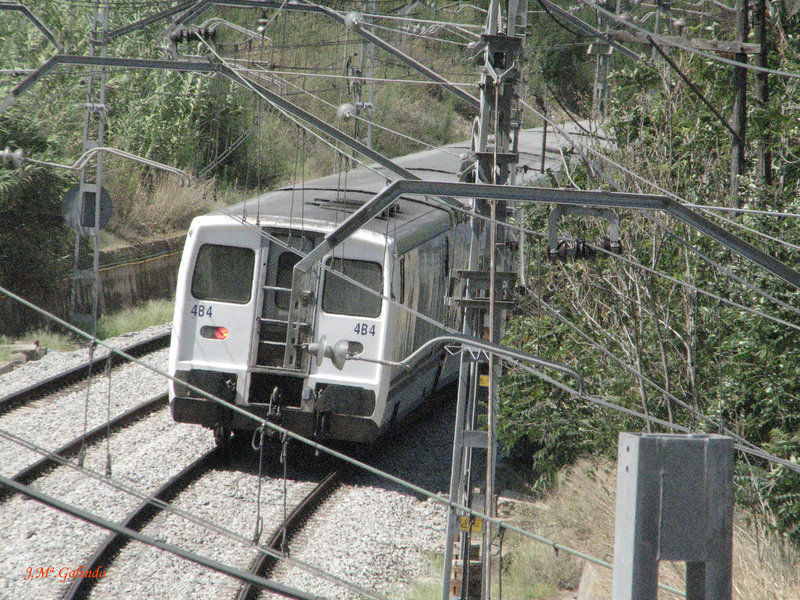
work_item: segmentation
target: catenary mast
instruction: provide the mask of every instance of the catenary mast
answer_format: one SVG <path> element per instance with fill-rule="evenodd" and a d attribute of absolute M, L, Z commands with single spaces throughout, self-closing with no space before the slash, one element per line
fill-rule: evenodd
<path fill-rule="evenodd" d="M 527 23 L 527 0 L 491 0 L 486 27 L 475 57 L 480 57 L 480 112 L 473 125 L 471 161 L 463 172 L 464 180 L 499 185 L 514 184 L 518 159 L 518 138 L 521 122 L 524 46 Z M 461 357 L 450 489 L 450 498 L 459 504 L 466 505 L 496 517 L 495 487 L 496 435 L 498 383 L 501 372 L 500 360 L 492 355 L 482 357 L 462 352 Z M 511 267 L 505 228 L 497 227 L 508 218 L 508 202 L 475 198 L 473 208 L 477 214 L 491 218 L 487 225 L 484 219 L 472 219 L 468 269 L 452 271 L 452 289 L 464 290 L 460 297 L 452 296 L 449 301 L 461 306 L 464 312 L 464 334 L 500 343 L 506 310 L 511 306 L 514 273 Z M 488 600 L 491 594 L 491 543 L 494 533 L 488 523 L 479 525 L 451 507 L 448 512 L 442 599 L 479 597 Z M 474 560 L 473 537 L 480 536 L 480 561 Z M 486 414 L 486 430 L 477 430 L 478 416 Z"/>

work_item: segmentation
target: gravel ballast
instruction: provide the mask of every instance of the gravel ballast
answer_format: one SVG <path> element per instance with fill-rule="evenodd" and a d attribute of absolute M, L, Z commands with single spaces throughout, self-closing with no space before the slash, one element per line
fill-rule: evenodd
<path fill-rule="evenodd" d="M 291 544 L 291 557 L 392 598 L 405 592 L 428 568 L 432 555 L 443 550 L 446 506 L 366 473 L 351 476 L 309 521 Z M 61 568 L 75 569 L 108 533 L 17 495 L 0 505 L 0 529 L 6 532 L 0 554 L 0 598 L 40 599 L 58 598 L 68 584 L 56 576 Z M 173 474 L 214 445 L 210 432 L 202 427 L 174 423 L 165 409 L 111 436 L 113 476 L 140 491 L 152 492 Z M 93 591 L 92 598 L 228 598 L 239 585 L 235 581 L 134 541 L 128 545 Z M 426 414 L 383 442 L 370 463 L 437 494 L 446 494 L 449 481 L 453 415 L 453 403 L 436 400 Z M 253 534 L 257 491 L 257 460 L 235 462 L 200 479 L 175 500 L 179 506 L 250 538 Z M 83 429 L 84 384 L 63 397 L 13 411 L 0 418 L 0 426 L 52 449 L 62 437 Z M 138 501 L 64 467 L 35 482 L 34 486 L 65 501 L 119 522 Z M 145 529 L 145 533 L 245 569 L 254 555 L 253 550 L 176 516 L 163 514 Z M 123 402 L 138 402 L 167 388 L 163 379 L 130 364 L 112 372 L 112 406 L 121 410 Z M 2 377 L 1 395 L 86 360 L 87 350 L 68 353 L 51 353 Z M 354 591 L 282 563 L 271 577 L 283 583 L 330 598 L 358 598 Z M 277 458 L 272 455 L 263 480 L 261 502 L 265 536 L 283 510 L 283 484 Z M 316 482 L 307 465 L 315 460 L 310 453 L 290 448 L 287 502 L 290 508 Z M 4 440 L 0 445 L 1 473 L 9 475 L 31 460 Z M 108 380 L 104 385 L 92 384 L 89 418 L 105 418 Z M 86 467 L 105 472 L 105 441 L 87 452 Z M 55 576 L 24 581 L 28 568 L 55 567 Z M 152 329 L 113 341 L 120 347 L 157 333 Z M 147 357 L 163 369 L 166 365 L 166 350 Z"/>

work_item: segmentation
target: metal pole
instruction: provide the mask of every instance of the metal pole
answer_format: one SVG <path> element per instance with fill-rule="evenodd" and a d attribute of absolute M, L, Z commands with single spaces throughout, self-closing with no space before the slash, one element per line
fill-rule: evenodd
<path fill-rule="evenodd" d="M 767 16 L 766 7 L 766 0 L 756 0 L 753 19 L 754 37 L 754 42 L 760 45 L 761 50 L 756 57 L 757 66 L 767 68 L 768 62 L 769 42 L 768 44 L 766 21 Z M 764 129 L 761 134 L 761 138 L 759 142 L 758 155 L 759 172 L 767 186 L 771 185 L 773 180 L 771 154 L 769 147 L 769 130 Z M 762 108 L 766 107 L 769 101 L 769 85 L 767 72 L 761 71 L 755 74 L 755 88 L 757 98 Z"/>
<path fill-rule="evenodd" d="M 374 68 L 375 44 L 362 37 L 361 47 L 360 68 L 362 76 L 367 68 L 367 75 L 369 88 L 368 101 L 366 105 L 367 123 L 367 127 L 365 143 L 368 147 L 372 147 L 372 123 L 374 107 Z M 376 13 L 375 0 L 364 0 L 364 10 L 369 14 Z M 361 103 L 361 96 L 358 101 Z"/>
<path fill-rule="evenodd" d="M 76 238 L 70 313 L 70 321 L 95 335 L 100 298 L 99 266 L 100 258 L 100 223 L 103 171 L 103 154 L 97 153 L 93 182 L 87 166 L 81 170 L 79 224 Z M 87 83 L 86 106 L 83 147 L 85 151 L 104 146 L 106 83 L 105 68 L 101 65 L 90 70 Z M 105 59 L 107 55 L 106 43 L 109 19 L 109 4 L 98 0 L 94 5 L 90 50 L 90 56 L 100 55 L 101 59 Z M 87 197 L 94 196 L 93 227 L 84 227 L 83 223 L 88 211 Z M 89 285 L 90 295 L 88 303 L 81 299 L 86 281 Z M 90 269 L 87 255 L 90 235 L 92 239 L 93 251 Z"/>
<path fill-rule="evenodd" d="M 738 135 L 733 137 L 731 151 L 730 174 L 730 191 L 729 206 L 735 208 L 740 207 L 740 202 L 738 198 L 739 178 L 744 172 L 745 158 L 746 108 L 747 68 L 743 67 L 734 67 L 733 78 L 734 93 L 733 126 Z M 747 14 L 748 10 L 748 0 L 736 0 L 736 42 L 746 42 L 749 30 Z M 747 63 L 747 54 L 740 52 L 735 55 L 736 62 Z"/>

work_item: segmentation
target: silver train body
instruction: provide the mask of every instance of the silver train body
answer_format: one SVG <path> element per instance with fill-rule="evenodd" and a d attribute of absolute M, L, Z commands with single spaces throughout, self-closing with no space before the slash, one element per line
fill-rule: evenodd
<path fill-rule="evenodd" d="M 307 347 L 299 350 L 304 359 L 287 371 L 284 361 L 292 269 L 301 256 L 288 247 L 307 253 L 356 209 L 386 186 L 386 179 L 360 168 L 347 174 L 348 191 L 338 189 L 338 175 L 306 183 L 304 190 L 279 190 L 231 208 L 247 221 L 220 214 L 197 217 L 189 229 L 179 272 L 169 362 L 170 375 L 305 436 L 362 443 L 372 441 L 418 406 L 430 393 L 457 377 L 457 361 L 439 348 L 417 359 L 410 369 L 386 364 L 403 360 L 426 341 L 443 333 L 441 328 L 415 315 L 414 311 L 458 330 L 459 310 L 445 303 L 450 268 L 454 268 L 456 237 L 467 230 L 463 217 L 422 198 L 403 198 L 386 214 L 374 219 L 321 261 L 310 296 L 315 307 L 304 339 L 345 347 L 362 360 L 347 360 L 341 370 L 330 360 L 309 360 Z M 180 383 L 170 382 L 170 405 L 174 420 L 233 431 L 256 428 L 257 422 L 205 398 Z M 404 158 L 406 168 L 429 165 L 433 150 Z M 449 156 L 450 173 L 422 171 L 430 178 L 454 181 L 458 160 Z M 373 294 L 336 275 L 341 272 L 379 294 Z"/>
<path fill-rule="evenodd" d="M 363 168 L 305 183 L 302 189 L 285 189 L 265 194 L 229 209 L 240 218 L 214 214 L 195 218 L 189 230 L 179 272 L 169 363 L 170 375 L 305 436 L 368 443 L 411 412 L 433 391 L 457 377 L 457 361 L 439 349 L 418 358 L 409 370 L 388 364 L 402 359 L 443 331 L 403 307 L 459 330 L 459 309 L 446 303 L 449 271 L 464 267 L 468 227 L 463 217 L 422 198 L 402 198 L 393 210 L 371 221 L 321 262 L 313 290 L 308 290 L 314 305 L 304 339 L 333 346 L 339 341 L 361 360 L 347 360 L 340 370 L 329 360 L 309 360 L 309 351 L 298 349 L 304 360 L 289 371 L 283 368 L 292 268 L 300 256 L 286 249 L 286 245 L 307 253 L 350 214 L 384 188 L 390 178 Z M 171 382 L 170 407 L 176 421 L 235 431 L 255 428 L 256 422 L 206 399 L 182 384 Z M 438 150 L 427 150 L 395 160 L 421 179 L 457 182 L 462 155 L 469 150 L 468 142 Z M 542 146 L 541 130 L 521 131 L 519 150 L 521 164 L 537 165 L 519 173 L 517 183 L 532 182 L 538 175 Z M 334 275 L 339 271 L 381 294 L 371 294 Z M 558 148 L 547 152 L 547 167 L 559 168 Z M 550 141 L 554 147 L 566 142 Z"/>

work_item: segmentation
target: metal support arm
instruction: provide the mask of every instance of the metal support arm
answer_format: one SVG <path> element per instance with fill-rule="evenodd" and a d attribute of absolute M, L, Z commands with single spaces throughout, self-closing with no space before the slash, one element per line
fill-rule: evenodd
<path fill-rule="evenodd" d="M 359 228 L 389 206 L 402 194 L 427 195 L 431 202 L 452 206 L 453 198 L 489 198 L 541 204 L 548 203 L 587 207 L 661 211 L 671 215 L 782 279 L 794 287 L 800 289 L 800 273 L 782 262 L 671 198 L 665 196 L 603 191 L 590 191 L 463 183 L 453 183 L 413 180 L 397 180 L 365 204 L 325 238 L 319 249 L 323 254 L 332 250 Z M 306 256 L 309 261 L 317 260 L 321 254 L 313 253 Z"/>

